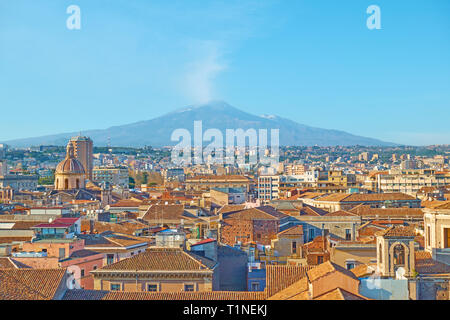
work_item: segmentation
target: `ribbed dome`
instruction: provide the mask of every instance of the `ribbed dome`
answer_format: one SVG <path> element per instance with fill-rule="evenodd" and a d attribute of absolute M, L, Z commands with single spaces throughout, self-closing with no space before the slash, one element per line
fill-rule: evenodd
<path fill-rule="evenodd" d="M 85 170 L 83 166 L 80 161 L 77 160 L 74 156 L 74 151 L 73 146 L 70 142 L 67 147 L 67 151 L 66 158 L 57 165 L 56 169 L 56 173 L 64 173 L 81 174 L 85 174 Z"/>

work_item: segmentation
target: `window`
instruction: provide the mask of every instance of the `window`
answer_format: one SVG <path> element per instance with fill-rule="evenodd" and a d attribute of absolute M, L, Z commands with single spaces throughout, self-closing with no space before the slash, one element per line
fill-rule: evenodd
<path fill-rule="evenodd" d="M 294 255 L 297 251 L 297 243 L 298 242 L 294 241 L 292 243 L 292 252 Z"/>
<path fill-rule="evenodd" d="M 97 265 L 94 265 L 93 268 L 93 270 L 97 270 Z"/>
<path fill-rule="evenodd" d="M 318 256 L 317 258 L 317 262 L 318 264 L 322 264 L 323 262 L 323 256 Z"/>
<path fill-rule="evenodd" d="M 59 257 L 60 259 L 65 257 L 65 248 L 59 248 Z"/>
<path fill-rule="evenodd" d="M 430 246 L 431 246 L 431 239 L 430 241 L 431 237 L 431 228 L 429 225 L 427 228 L 427 245 Z"/>
<path fill-rule="evenodd" d="M 345 229 L 346 237 L 345 235 L 346 240 L 351 240 L 351 229 Z"/>
<path fill-rule="evenodd" d="M 111 284 L 110 286 L 110 290 L 113 291 L 120 291 L 121 289 L 121 285 L 119 284 Z"/>
<path fill-rule="evenodd" d="M 152 292 L 157 292 L 158 290 L 158 285 L 156 284 L 148 284 L 147 287 L 147 291 Z"/>
<path fill-rule="evenodd" d="M 85 275 L 85 270 L 83 269 L 81 269 L 81 277 L 84 277 Z"/>
<path fill-rule="evenodd" d="M 450 228 L 444 228 L 444 248 L 450 248 Z"/>
<path fill-rule="evenodd" d="M 251 291 L 259 291 L 260 285 L 258 282 L 252 282 L 251 285 Z"/>
<path fill-rule="evenodd" d="M 114 254 L 107 254 L 107 265 L 114 263 Z"/>
<path fill-rule="evenodd" d="M 347 270 L 351 270 L 351 269 L 355 268 L 355 263 L 353 262 L 346 262 L 346 268 Z"/>
<path fill-rule="evenodd" d="M 315 240 L 314 239 L 314 229 L 309 229 L 309 241 Z"/>
<path fill-rule="evenodd" d="M 192 284 L 185 284 L 184 287 L 184 291 L 194 291 L 194 285 Z"/>

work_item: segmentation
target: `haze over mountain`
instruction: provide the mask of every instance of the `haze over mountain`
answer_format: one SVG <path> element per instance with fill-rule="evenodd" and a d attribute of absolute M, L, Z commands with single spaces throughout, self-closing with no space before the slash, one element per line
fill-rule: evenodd
<path fill-rule="evenodd" d="M 321 146 L 350 145 L 375 146 L 387 146 L 396 144 L 371 138 L 354 135 L 343 131 L 317 128 L 297 123 L 291 120 L 273 115 L 258 116 L 247 113 L 221 101 L 216 101 L 205 104 L 186 107 L 153 119 L 120 126 L 114 126 L 106 129 L 82 131 L 82 134 L 91 137 L 95 146 L 107 146 L 109 139 L 111 146 L 124 147 L 165 146 L 172 146 L 178 143 L 170 140 L 173 131 L 179 128 L 183 128 L 190 131 L 193 140 L 193 131 L 194 121 L 202 120 L 203 132 L 210 128 L 220 129 L 225 139 L 225 129 L 267 129 L 270 138 L 270 129 L 279 129 L 280 145 L 285 146 L 311 146 L 316 145 Z M 66 145 L 70 138 L 79 134 L 77 131 L 59 134 L 15 140 L 5 141 L 9 146 L 22 147 L 45 145 Z"/>

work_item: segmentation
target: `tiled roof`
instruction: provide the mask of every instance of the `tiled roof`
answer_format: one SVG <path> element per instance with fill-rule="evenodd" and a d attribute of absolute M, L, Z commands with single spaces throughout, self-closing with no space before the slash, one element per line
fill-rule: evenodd
<path fill-rule="evenodd" d="M 209 270 L 209 268 L 198 260 L 191 254 L 178 248 L 148 248 L 145 252 L 106 266 L 94 272 L 98 272 L 112 270 L 119 271 L 196 271 Z"/>
<path fill-rule="evenodd" d="M 30 241 L 32 238 L 32 236 L 28 236 L 30 237 L 0 237 L 0 244 L 6 243 L 19 242 L 23 242 Z"/>
<path fill-rule="evenodd" d="M 170 300 L 247 300 L 263 300 L 267 297 L 264 292 L 249 292 L 227 291 L 190 292 L 133 292 L 113 291 L 81 290 L 67 290 L 63 299 L 66 300 Z"/>
<path fill-rule="evenodd" d="M 309 283 L 307 277 L 302 277 L 301 279 L 295 282 L 291 285 L 273 295 L 268 298 L 268 300 L 308 300 L 309 298 L 308 289 L 309 291 Z"/>
<path fill-rule="evenodd" d="M 441 209 L 450 208 L 450 201 L 444 201 L 434 200 L 432 201 L 422 201 L 421 203 L 423 207 L 433 209 Z"/>
<path fill-rule="evenodd" d="M 326 262 L 321 264 L 308 271 L 307 272 L 308 279 L 312 282 L 318 280 L 318 279 L 327 275 L 334 272 L 340 272 L 347 275 L 352 278 L 357 279 L 355 275 L 353 273 L 346 269 L 336 264 L 329 261 Z"/>
<path fill-rule="evenodd" d="M 141 219 L 148 221 L 171 220 L 179 220 L 189 218 L 196 218 L 195 216 L 188 212 L 184 210 L 184 205 L 178 204 L 171 204 L 165 205 L 155 204 L 150 206 L 145 214 Z"/>
<path fill-rule="evenodd" d="M 233 218 L 233 219 L 252 220 L 263 219 L 278 220 L 289 216 L 277 210 L 271 206 L 262 206 L 260 207 L 252 208 L 226 214 L 222 215 L 224 219 Z"/>
<path fill-rule="evenodd" d="M 268 265 L 266 269 L 266 289 L 268 297 L 272 296 L 276 293 L 288 287 L 302 278 L 306 276 L 307 271 L 313 268 L 312 266 L 280 266 Z"/>
<path fill-rule="evenodd" d="M 102 300 L 109 291 L 95 290 L 73 289 L 71 290 L 67 290 L 64 295 L 62 299 L 65 300 Z"/>
<path fill-rule="evenodd" d="M 365 264 L 361 264 L 350 270 L 356 277 L 360 278 L 365 277 L 374 273 L 375 271 L 375 267 Z"/>
<path fill-rule="evenodd" d="M 52 300 L 66 272 L 65 269 L 5 269 L 0 271 L 0 300 Z"/>
<path fill-rule="evenodd" d="M 360 295 L 356 295 L 345 290 L 340 288 L 336 288 L 321 295 L 314 298 L 313 300 L 368 300 L 367 298 Z"/>
<path fill-rule="evenodd" d="M 415 270 L 420 274 L 450 274 L 450 265 L 445 264 L 432 259 L 431 253 L 424 251 L 415 251 Z"/>
<path fill-rule="evenodd" d="M 126 221 L 117 223 L 103 222 L 99 221 L 95 221 L 94 226 L 94 230 L 99 233 L 107 231 L 111 231 L 124 234 L 133 235 L 135 231 L 143 229 L 148 227 L 148 226 L 140 222 L 132 220 L 134 221 Z M 81 231 L 90 231 L 90 224 L 89 220 L 82 220 Z"/>
<path fill-rule="evenodd" d="M 0 269 L 15 269 L 26 268 L 30 268 L 30 267 L 24 264 L 9 257 L 0 257 Z"/>
<path fill-rule="evenodd" d="M 326 215 L 324 216 L 357 216 L 357 215 L 348 211 L 342 210 L 337 211 L 324 214 Z"/>
<path fill-rule="evenodd" d="M 109 206 L 113 208 L 120 207 L 139 207 L 139 205 L 143 202 L 140 200 L 132 200 L 126 199 L 124 200 L 120 200 L 117 202 Z"/>
<path fill-rule="evenodd" d="M 224 205 L 224 206 L 220 208 L 217 212 L 217 214 L 221 214 L 238 211 L 243 210 L 245 209 L 245 205 Z"/>
<path fill-rule="evenodd" d="M 263 300 L 267 297 L 264 292 L 248 292 L 226 291 L 216 291 L 194 292 L 119 292 L 117 291 L 108 293 L 104 298 L 104 300 Z"/>
<path fill-rule="evenodd" d="M 408 200 L 415 200 L 416 198 L 412 196 L 402 193 L 384 193 L 362 194 L 353 193 L 351 194 L 342 194 L 336 193 L 338 194 L 331 194 L 317 199 L 316 201 L 339 202 L 358 202 L 375 201 L 379 201 Z"/>
<path fill-rule="evenodd" d="M 299 213 L 300 216 L 323 216 L 327 214 L 329 212 L 319 208 L 318 208 L 305 204 L 304 204 Z"/>
<path fill-rule="evenodd" d="M 368 216 L 391 217 L 402 218 L 411 217 L 419 217 L 419 218 L 423 217 L 424 213 L 421 208 L 372 208 L 367 205 L 360 205 L 348 211 L 356 214 L 360 216 Z"/>
<path fill-rule="evenodd" d="M 278 233 L 278 236 L 284 236 L 282 235 L 289 236 L 296 236 L 303 235 L 303 226 L 299 225 L 295 225 L 295 226 L 289 228 L 285 230 Z"/>
<path fill-rule="evenodd" d="M 415 237 L 416 233 L 414 227 L 410 226 L 400 226 L 396 225 L 388 228 L 384 230 L 378 231 L 375 235 L 379 236 L 390 237 Z"/>

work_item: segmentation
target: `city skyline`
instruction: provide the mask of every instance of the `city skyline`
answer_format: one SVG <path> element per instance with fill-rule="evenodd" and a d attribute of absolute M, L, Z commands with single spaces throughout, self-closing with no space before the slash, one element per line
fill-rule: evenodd
<path fill-rule="evenodd" d="M 398 1 L 394 4 L 386 1 L 339 4 L 328 1 L 319 4 L 311 1 L 299 1 L 288 5 L 279 1 L 213 2 L 207 3 L 173 1 L 169 3 L 134 1 L 108 3 L 81 1 L 36 4 L 30 1 L 1 3 L 0 42 L 6 50 L 1 50 L 0 68 L 3 76 L 0 80 L 2 113 L 5 118 L 16 117 L 19 109 L 21 130 L 17 133 L 17 121 L 6 123 L 0 133 L 0 141 L 92 129 L 100 129 L 154 118 L 181 107 L 211 100 L 224 100 L 252 114 L 275 114 L 310 126 L 347 131 L 353 134 L 410 145 L 444 144 L 450 142 L 450 133 L 446 124 L 450 94 L 449 23 L 445 16 L 450 4 L 444 1 Z M 67 6 L 77 4 L 81 10 L 81 30 L 67 30 Z M 366 8 L 374 4 L 381 8 L 381 30 L 368 30 Z M 64 121 L 69 114 L 72 121 Z"/>

